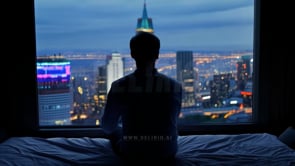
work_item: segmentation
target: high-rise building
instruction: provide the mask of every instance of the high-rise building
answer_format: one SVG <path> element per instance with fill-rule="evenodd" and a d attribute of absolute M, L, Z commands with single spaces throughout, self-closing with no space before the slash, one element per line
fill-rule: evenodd
<path fill-rule="evenodd" d="M 90 91 L 91 91 L 90 87 L 92 82 L 89 81 L 88 77 L 84 76 L 80 76 L 76 75 L 78 76 L 72 77 L 72 79 L 73 95 L 74 103 L 75 103 L 82 107 L 83 105 L 88 103 L 89 102 L 89 98 L 91 98 Z"/>
<path fill-rule="evenodd" d="M 70 82 L 70 62 L 61 56 L 52 56 L 48 57 L 37 57 L 37 82 L 38 86 L 39 118 L 39 126 L 58 125 L 70 125 L 70 111 L 72 111 L 73 95 Z"/>
<path fill-rule="evenodd" d="M 71 114 L 71 120 L 72 124 L 79 124 L 84 123 L 87 118 L 92 106 L 93 102 L 92 100 L 91 87 L 92 82 L 90 78 L 89 80 L 89 77 L 81 75 L 77 75 L 71 77 L 73 93 L 73 110 Z"/>
<path fill-rule="evenodd" d="M 181 82 L 183 86 L 183 90 L 184 94 L 182 103 L 182 107 L 192 107 L 196 105 L 195 94 L 195 76 L 193 58 L 193 52 L 191 51 L 177 51 L 176 56 L 176 68 L 177 80 Z"/>
<path fill-rule="evenodd" d="M 100 66 L 98 67 L 97 82 L 97 112 L 98 110 L 97 114 L 100 116 L 102 114 L 104 107 L 106 103 L 107 95 L 107 84 L 106 71 L 106 67 L 104 66 Z"/>
<path fill-rule="evenodd" d="M 143 10 L 142 17 L 137 19 L 137 22 L 136 33 L 141 32 L 148 32 L 153 33 L 154 31 L 152 20 L 152 18 L 149 18 L 147 12 L 146 3 L 144 0 L 144 6 Z"/>
<path fill-rule="evenodd" d="M 112 53 L 112 55 L 107 58 L 107 66 L 106 70 L 107 82 L 107 92 L 109 92 L 112 82 L 124 76 L 124 68 L 123 59 L 120 53 L 114 52 L 116 53 Z"/>
<path fill-rule="evenodd" d="M 210 83 L 210 100 L 211 106 L 216 107 L 220 107 L 224 105 L 225 104 L 224 101 L 229 98 L 230 94 L 230 80 L 232 80 L 232 76 L 230 73 L 227 73 L 223 74 L 214 75 L 213 78 L 213 79 Z"/>
<path fill-rule="evenodd" d="M 250 63 L 251 65 L 251 56 L 249 55 L 243 55 L 245 56 L 241 56 L 241 58 L 237 63 L 237 86 L 238 90 L 244 90 L 247 82 L 252 78 L 251 68 Z"/>

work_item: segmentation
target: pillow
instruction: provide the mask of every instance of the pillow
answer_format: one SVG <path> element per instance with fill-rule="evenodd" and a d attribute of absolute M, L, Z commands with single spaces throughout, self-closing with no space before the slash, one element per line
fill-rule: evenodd
<path fill-rule="evenodd" d="M 279 140 L 281 141 L 293 149 L 295 149 L 295 128 L 293 126 L 289 126 L 284 132 L 279 135 Z"/>

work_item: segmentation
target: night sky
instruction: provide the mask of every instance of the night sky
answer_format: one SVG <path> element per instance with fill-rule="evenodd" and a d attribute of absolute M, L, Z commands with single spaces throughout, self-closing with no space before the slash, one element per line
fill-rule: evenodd
<path fill-rule="evenodd" d="M 35 14 L 37 46 L 37 55 L 44 54 L 52 54 L 58 52 L 66 52 L 78 50 L 86 52 L 101 51 L 111 52 L 115 51 L 129 53 L 129 40 L 135 34 L 135 30 L 138 18 L 142 16 L 144 0 L 43 0 L 35 0 Z M 155 33 L 161 40 L 161 52 L 188 49 L 193 51 L 204 50 L 216 51 L 223 50 L 253 50 L 254 0 L 146 0 L 146 4 L 148 15 L 153 21 Z"/>

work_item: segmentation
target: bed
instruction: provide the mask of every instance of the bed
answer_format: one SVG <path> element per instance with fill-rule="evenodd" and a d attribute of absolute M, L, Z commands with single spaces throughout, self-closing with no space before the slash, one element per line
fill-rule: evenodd
<path fill-rule="evenodd" d="M 277 136 L 266 133 L 253 133 L 251 134 L 221 135 L 191 135 L 179 136 L 178 140 L 179 150 L 176 156 L 175 165 L 179 166 L 202 165 L 206 166 L 213 165 L 254 165 L 295 166 L 295 150 L 289 147 L 279 140 Z M 28 137 L 11 137 L 0 144 L 0 166 L 35 165 L 41 166 L 52 165 L 59 165 L 63 166 L 82 165 L 89 166 L 93 165 L 98 166 L 111 166 L 122 165 L 120 158 L 115 155 L 111 148 L 109 140 L 104 138 L 93 138 L 89 137 L 71 138 L 60 137 L 50 138 Z"/>

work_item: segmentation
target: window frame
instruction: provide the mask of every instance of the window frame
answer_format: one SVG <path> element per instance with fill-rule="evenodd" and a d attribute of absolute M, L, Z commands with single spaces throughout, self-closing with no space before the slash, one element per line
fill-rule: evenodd
<path fill-rule="evenodd" d="M 245 123 L 223 124 L 213 124 L 215 123 L 205 125 L 201 124 L 197 125 L 182 125 L 178 126 L 179 133 L 184 135 L 188 134 L 201 133 L 199 134 L 206 133 L 231 133 L 246 132 L 255 131 L 259 132 L 260 131 L 259 127 L 258 120 L 259 115 L 257 110 L 258 106 L 258 99 L 259 89 L 257 86 L 258 81 L 259 69 L 257 66 L 259 63 L 259 56 L 260 52 L 259 48 L 260 34 L 260 28 L 259 24 L 260 20 L 260 3 L 256 0 L 254 6 L 254 34 L 253 38 L 254 38 L 253 44 L 254 64 L 254 69 L 255 73 L 254 76 L 253 91 L 256 93 L 253 93 L 253 103 L 252 110 L 253 122 Z M 56 135 L 68 135 L 72 136 L 75 135 L 102 136 L 103 133 L 100 127 L 94 126 L 88 127 L 90 126 L 67 126 L 47 127 L 38 127 L 38 131 L 43 134 Z M 71 134 L 73 133 L 80 133 L 78 134 Z"/>
<path fill-rule="evenodd" d="M 34 7 L 34 0 L 31 0 L 31 4 L 27 4 L 28 8 L 24 8 L 29 14 L 28 16 L 22 15 L 20 19 L 29 20 L 24 24 L 31 28 L 29 30 L 25 29 L 12 29 L 15 30 L 20 30 L 14 35 L 18 35 L 22 38 L 18 38 L 19 46 L 23 43 L 27 43 L 30 45 L 23 50 L 16 51 L 20 54 L 25 51 L 33 56 L 19 57 L 20 65 L 26 63 L 26 68 L 22 71 L 28 74 L 24 80 L 31 83 L 20 89 L 18 84 L 12 87 L 19 87 L 17 88 L 10 88 L 13 90 L 8 94 L 9 98 L 8 102 L 13 107 L 9 113 L 5 113 L 9 119 L 9 123 L 3 125 L 9 136 L 22 136 L 22 135 L 51 137 L 54 136 L 77 137 L 85 136 L 94 137 L 104 137 L 103 133 L 100 128 L 94 127 L 68 127 L 48 128 L 40 129 L 38 125 L 38 99 L 36 81 L 36 49 Z M 254 62 L 254 76 L 255 82 L 253 85 L 253 110 L 260 110 L 258 111 L 253 111 L 254 122 L 249 124 L 219 125 L 208 125 L 186 126 L 179 127 L 180 134 L 187 134 L 226 133 L 238 133 L 261 132 L 271 131 L 267 129 L 275 115 L 269 113 L 274 111 L 269 104 L 270 100 L 267 96 L 271 94 L 268 87 L 264 86 L 267 82 L 270 76 L 266 75 L 267 71 L 273 63 L 267 60 L 267 47 L 272 46 L 271 42 L 266 41 L 265 36 L 270 34 L 267 32 L 262 33 L 262 28 L 266 29 L 269 22 L 261 22 L 263 18 L 267 17 L 265 13 L 261 19 L 261 0 L 255 0 L 255 14 L 254 25 L 255 29 L 254 52 L 255 59 Z M 12 69 L 11 72 L 15 74 L 9 74 L 7 78 L 20 84 L 19 79 L 12 76 L 18 74 L 20 69 Z M 15 61 L 12 56 L 10 61 Z M 287 118 L 287 114 L 282 118 Z M 16 106 L 15 102 L 20 103 Z M 14 94 L 18 94 L 17 98 Z M 261 78 L 268 78 L 266 80 Z M 263 45 L 262 42 L 266 42 Z"/>

